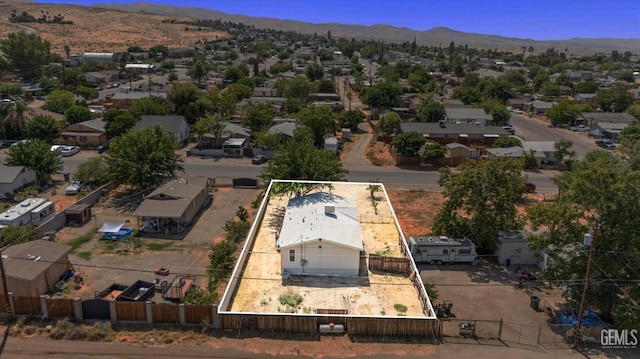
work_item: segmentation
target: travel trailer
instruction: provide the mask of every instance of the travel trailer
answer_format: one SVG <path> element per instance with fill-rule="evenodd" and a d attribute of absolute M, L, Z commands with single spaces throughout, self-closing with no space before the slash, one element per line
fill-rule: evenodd
<path fill-rule="evenodd" d="M 476 246 L 468 237 L 460 238 L 452 238 L 445 236 L 421 236 L 419 237 L 409 237 L 409 245 L 413 258 L 416 263 L 428 263 L 432 264 L 453 263 L 474 263 L 477 258 Z"/>

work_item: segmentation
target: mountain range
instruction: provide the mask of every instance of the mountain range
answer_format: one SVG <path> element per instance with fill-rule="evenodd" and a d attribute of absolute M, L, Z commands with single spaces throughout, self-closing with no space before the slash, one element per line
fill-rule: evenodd
<path fill-rule="evenodd" d="M 415 39 L 418 45 L 437 46 L 448 46 L 452 40 L 456 45 L 466 44 L 471 47 L 512 51 L 517 53 L 524 46 L 540 50 L 553 47 L 560 51 L 565 51 L 575 54 L 591 54 L 595 52 L 602 52 L 609 53 L 613 50 L 637 52 L 640 48 L 640 39 L 594 38 L 575 38 L 564 40 L 551 40 L 545 41 L 460 32 L 444 27 L 438 27 L 425 31 L 419 31 L 386 25 L 375 25 L 371 26 L 330 23 L 314 24 L 291 20 L 226 14 L 218 11 L 195 7 L 185 7 L 157 4 L 145 2 L 139 2 L 128 4 L 105 3 L 92 5 L 98 7 L 126 11 L 160 14 L 168 16 L 185 16 L 203 19 L 216 19 L 255 26 L 255 28 L 297 32 L 301 33 L 326 35 L 329 30 L 334 37 L 339 37 L 394 42 L 411 42 Z"/>

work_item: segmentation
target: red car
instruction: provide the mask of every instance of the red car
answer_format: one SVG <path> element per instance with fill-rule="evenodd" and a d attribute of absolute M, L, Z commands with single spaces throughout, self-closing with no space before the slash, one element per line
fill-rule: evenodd
<path fill-rule="evenodd" d="M 164 267 L 159 267 L 154 270 L 155 275 L 168 276 L 170 272 L 168 268 Z"/>

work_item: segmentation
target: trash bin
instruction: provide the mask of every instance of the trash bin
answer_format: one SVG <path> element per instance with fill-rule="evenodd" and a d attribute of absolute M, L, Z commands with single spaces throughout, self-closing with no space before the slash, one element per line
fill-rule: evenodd
<path fill-rule="evenodd" d="M 100 154 L 104 153 L 105 151 L 105 146 L 101 146 L 103 145 L 97 147 L 97 153 Z"/>
<path fill-rule="evenodd" d="M 70 178 L 70 174 L 65 172 L 64 174 L 63 172 L 63 175 L 65 182 L 69 182 Z"/>
<path fill-rule="evenodd" d="M 539 311 L 539 307 L 540 299 L 538 296 L 531 296 L 530 298 L 530 302 L 531 308 L 535 310 L 535 311 Z"/>
<path fill-rule="evenodd" d="M 443 301 L 445 312 L 447 315 L 451 314 L 451 309 L 453 305 L 453 302 L 450 300 L 443 300 Z"/>
<path fill-rule="evenodd" d="M 507 267 L 510 266 L 511 262 L 511 259 L 506 259 L 506 265 Z"/>

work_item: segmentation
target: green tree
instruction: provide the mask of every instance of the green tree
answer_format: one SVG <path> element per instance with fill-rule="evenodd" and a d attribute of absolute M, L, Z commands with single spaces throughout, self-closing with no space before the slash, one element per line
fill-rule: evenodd
<path fill-rule="evenodd" d="M 19 145 L 10 147 L 5 160 L 5 164 L 12 166 L 24 166 L 30 168 L 35 171 L 40 183 L 50 178 L 54 174 L 60 173 L 63 168 L 63 163 L 59 153 L 50 150 L 50 144 L 38 139 L 34 139 Z"/>
<path fill-rule="evenodd" d="M 640 309 L 636 306 L 640 298 L 640 291 L 635 280 L 640 270 L 637 250 L 640 245 L 638 226 L 640 193 L 637 189 L 640 182 L 640 172 L 632 169 L 623 158 L 607 151 L 592 151 L 586 155 L 584 160 L 574 161 L 571 171 L 564 172 L 554 178 L 559 191 L 555 201 L 539 203 L 528 210 L 528 217 L 534 229 L 546 229 L 530 239 L 530 248 L 544 250 L 549 259 L 549 265 L 543 275 L 550 281 L 580 284 L 567 286 L 569 298 L 574 304 L 581 300 L 582 282 L 575 279 L 585 277 L 589 249 L 583 246 L 584 233 L 597 230 L 594 256 L 586 303 L 597 311 L 604 320 L 614 320 L 617 327 L 632 329 L 636 324 Z M 635 304 L 635 311 L 630 304 Z"/>
<path fill-rule="evenodd" d="M 521 146 L 521 142 L 518 138 L 512 137 L 508 136 L 510 137 L 501 137 L 495 140 L 495 141 L 492 146 L 492 147 L 499 148 L 504 148 L 517 146 Z"/>
<path fill-rule="evenodd" d="M 227 68 L 225 71 L 223 76 L 225 80 L 230 81 L 228 82 L 234 83 L 240 80 L 241 79 L 249 76 L 249 69 L 246 64 L 242 64 L 242 65 Z"/>
<path fill-rule="evenodd" d="M 399 134 L 393 137 L 391 144 L 397 153 L 404 156 L 416 156 L 421 147 L 425 142 L 424 137 L 420 134 L 414 131 L 410 132 Z"/>
<path fill-rule="evenodd" d="M 230 275 L 236 260 L 234 256 L 235 250 L 235 246 L 231 243 L 227 241 L 222 241 L 213 245 L 209 256 L 210 264 L 208 268 L 208 273 L 213 282 L 216 286 Z"/>
<path fill-rule="evenodd" d="M 20 83 L 7 82 L 1 82 L 0 85 L 0 94 L 15 96 L 17 96 L 22 95 L 23 91 L 22 86 Z"/>
<path fill-rule="evenodd" d="M 288 99 L 295 99 L 299 101 L 304 104 L 308 102 L 310 97 L 310 94 L 316 91 L 316 89 L 312 83 L 304 76 L 298 76 L 290 80 L 286 79 L 281 79 L 277 81 L 275 86 L 278 96 L 286 97 Z"/>
<path fill-rule="evenodd" d="M 253 132 L 258 132 L 268 127 L 275 116 L 275 112 L 273 106 L 268 103 L 254 103 L 245 106 L 244 111 L 242 118 L 242 124 Z"/>
<path fill-rule="evenodd" d="M 400 130 L 401 126 L 401 121 L 400 116 L 394 112 L 390 112 L 383 115 L 379 120 L 376 127 L 378 133 L 384 136 L 388 136 L 392 135 L 396 133 Z"/>
<path fill-rule="evenodd" d="M 41 39 L 39 35 L 35 34 L 29 34 L 22 32 L 10 33 L 4 40 L 0 40 L 0 50 L 6 57 L 14 68 L 22 73 L 23 81 L 31 81 L 40 78 L 43 66 L 49 63 L 51 59 L 50 45 L 49 41 Z"/>
<path fill-rule="evenodd" d="M 117 115 L 112 119 L 106 123 L 105 127 L 105 131 L 107 138 L 112 139 L 118 136 L 120 136 L 132 129 L 138 121 L 138 120 L 134 115 L 129 112 L 125 111 L 121 111 L 121 113 Z"/>
<path fill-rule="evenodd" d="M 110 174 L 108 164 L 103 156 L 89 158 L 87 161 L 80 164 L 74 176 L 74 180 L 79 180 L 92 186 L 100 186 L 109 182 Z"/>
<path fill-rule="evenodd" d="M 26 124 L 25 131 L 25 136 L 30 139 L 40 139 L 50 144 L 52 143 L 55 138 L 57 138 L 62 128 L 62 124 L 50 116 L 40 115 L 36 115 Z"/>
<path fill-rule="evenodd" d="M 640 171 L 640 124 L 636 123 L 637 124 L 630 125 L 623 129 L 618 137 L 618 140 L 622 146 L 621 145 L 621 150 L 627 157 L 630 166 L 633 170 Z"/>
<path fill-rule="evenodd" d="M 187 72 L 187 75 L 195 81 L 200 85 L 202 80 L 207 78 L 207 75 L 211 67 L 206 63 L 202 61 L 196 61 L 193 65 Z"/>
<path fill-rule="evenodd" d="M 592 79 L 587 79 L 586 81 L 580 82 L 575 85 L 575 92 L 578 94 L 595 94 L 599 89 L 599 84 L 596 80 Z"/>
<path fill-rule="evenodd" d="M 99 94 L 94 88 L 85 86 L 78 86 L 77 90 L 76 88 L 76 93 L 85 99 L 85 101 L 88 101 L 96 99 L 99 97 Z"/>
<path fill-rule="evenodd" d="M 573 125 L 578 114 L 575 105 L 572 101 L 568 100 L 562 100 L 548 109 L 545 115 L 550 119 L 552 124 L 556 126 L 565 125 Z"/>
<path fill-rule="evenodd" d="M 434 219 L 433 232 L 438 235 L 466 236 L 474 240 L 481 253 L 493 253 L 497 246 L 499 230 L 521 230 L 524 224 L 517 211 L 516 204 L 522 197 L 524 191 L 525 179 L 521 173 L 521 165 L 518 161 L 500 158 L 491 158 L 483 161 L 468 161 L 459 166 L 455 171 L 447 167 L 439 169 L 440 175 L 439 183 L 444 189 L 445 203 Z"/>
<path fill-rule="evenodd" d="M 636 103 L 628 107 L 627 112 L 637 120 L 640 120 L 640 103 Z"/>
<path fill-rule="evenodd" d="M 280 134 L 276 133 L 269 133 L 267 129 L 256 132 L 252 134 L 254 138 L 253 142 L 255 147 L 264 149 L 265 150 L 274 150 L 278 148 L 281 142 Z"/>
<path fill-rule="evenodd" d="M 324 73 L 323 68 L 319 64 L 313 63 L 307 66 L 305 70 L 305 74 L 308 79 L 313 82 L 313 81 L 320 80 L 324 77 Z"/>
<path fill-rule="evenodd" d="M 298 113 L 299 124 L 307 128 L 312 132 L 315 146 L 321 148 L 324 144 L 324 139 L 326 135 L 333 134 L 337 131 L 337 123 L 335 119 L 335 116 L 331 108 L 322 106 L 312 106 L 303 109 Z"/>
<path fill-rule="evenodd" d="M 145 189 L 162 183 L 165 179 L 173 177 L 177 171 L 184 171 L 181 156 L 175 153 L 176 148 L 174 136 L 165 132 L 158 126 L 153 128 L 131 131 L 113 139 L 106 157 L 112 180 L 117 184 L 128 184 L 138 189 Z"/>
<path fill-rule="evenodd" d="M 434 101 L 430 99 L 425 99 L 418 107 L 416 113 L 416 120 L 420 122 L 438 122 L 444 120 L 446 116 L 446 112 L 444 106 L 440 103 Z"/>
<path fill-rule="evenodd" d="M 65 120 L 67 123 L 72 124 L 78 123 L 86 121 L 93 119 L 93 115 L 88 107 L 80 105 L 73 105 L 64 112 Z"/>
<path fill-rule="evenodd" d="M 446 147 L 443 146 L 437 143 L 427 143 L 424 149 L 423 158 L 427 161 L 444 158 L 446 154 Z"/>
<path fill-rule="evenodd" d="M 355 132 L 358 128 L 358 125 L 366 119 L 366 115 L 361 111 L 356 109 L 356 110 L 345 111 L 341 112 L 338 116 L 338 123 L 340 128 L 347 128 Z"/>
<path fill-rule="evenodd" d="M 196 122 L 193 126 L 193 131 L 196 135 L 198 144 L 198 148 L 202 148 L 202 142 L 204 135 L 209 134 L 213 134 L 217 138 L 221 138 L 222 126 L 217 116 L 206 116 Z"/>
<path fill-rule="evenodd" d="M 144 97 L 135 101 L 128 110 L 132 114 L 138 119 L 143 115 L 167 115 L 170 113 L 172 105 L 168 100 L 160 97 L 155 97 Z"/>
<path fill-rule="evenodd" d="M 554 150 L 555 148 L 554 157 L 558 164 L 565 168 L 570 169 L 572 164 L 576 159 L 576 152 L 570 149 L 573 144 L 571 140 L 562 139 L 554 143 Z"/>
<path fill-rule="evenodd" d="M 401 99 L 402 93 L 402 89 L 399 83 L 395 82 L 382 82 L 367 89 L 363 99 L 363 102 L 372 107 L 379 108 L 386 108 L 399 107 L 402 103 Z"/>
<path fill-rule="evenodd" d="M 167 94 L 167 99 L 173 104 L 174 108 L 173 114 L 184 116 L 189 124 L 193 124 L 206 113 L 206 106 L 205 102 L 199 100 L 205 96 L 195 84 L 189 83 L 176 83 Z"/>
<path fill-rule="evenodd" d="M 594 100 L 604 112 L 624 112 L 634 101 L 633 96 L 627 92 L 629 86 L 622 84 L 616 84 L 612 87 L 607 89 L 603 89 L 597 92 Z"/>
<path fill-rule="evenodd" d="M 511 112 L 505 107 L 501 101 L 494 99 L 486 99 L 481 103 L 477 105 L 484 109 L 486 113 L 491 115 L 493 118 L 493 124 L 499 125 L 503 125 L 509 122 L 511 116 Z"/>
<path fill-rule="evenodd" d="M 275 156 L 268 161 L 260 176 L 267 184 L 273 179 L 300 180 L 319 181 L 344 181 L 348 171 L 344 169 L 338 157 L 333 153 L 314 147 L 313 136 L 310 131 L 304 130 L 296 130 L 294 137 L 287 142 L 276 152 Z"/>
<path fill-rule="evenodd" d="M 67 91 L 61 90 L 54 90 L 46 98 L 44 106 L 46 110 L 61 114 L 64 114 L 67 109 L 74 105 L 75 99 L 73 93 Z"/>

